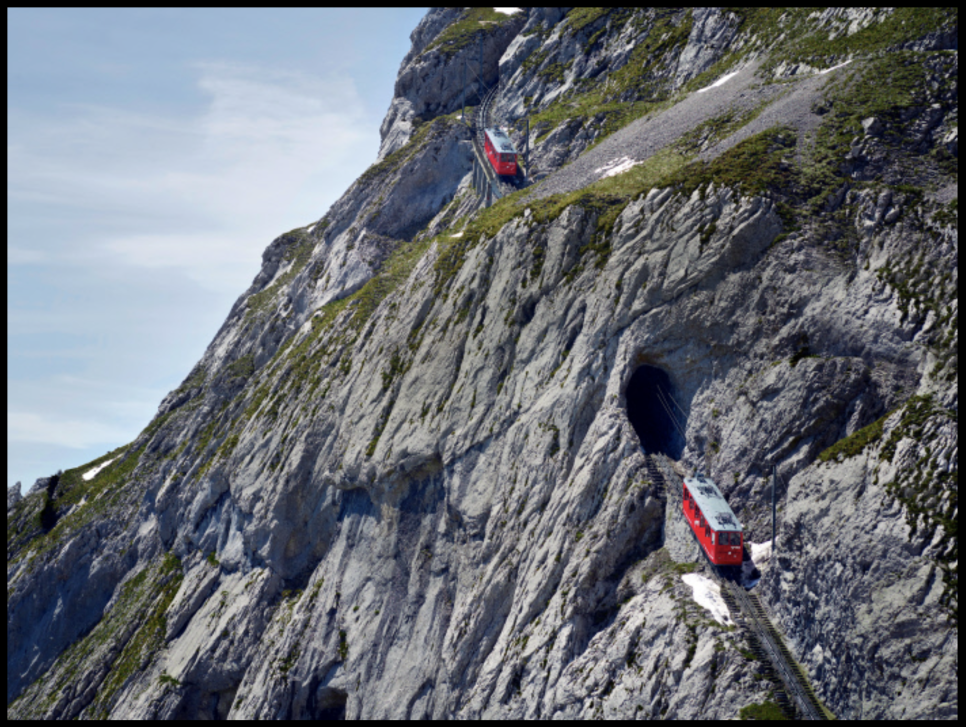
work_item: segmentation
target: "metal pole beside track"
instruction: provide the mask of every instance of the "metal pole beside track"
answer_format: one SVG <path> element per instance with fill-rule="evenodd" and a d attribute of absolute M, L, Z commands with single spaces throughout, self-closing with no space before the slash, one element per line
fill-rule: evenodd
<path fill-rule="evenodd" d="M 530 120 L 528 115 L 526 126 L 525 157 L 525 174 L 524 179 L 525 183 L 529 183 L 529 147 L 530 125 Z"/>
<path fill-rule="evenodd" d="M 479 37 L 479 74 L 481 89 L 481 94 L 483 90 L 483 35 L 481 30 Z M 484 120 L 484 126 L 485 124 L 485 118 Z"/>
<path fill-rule="evenodd" d="M 774 464 L 771 467 L 771 557 L 774 558 L 776 550 L 775 545 L 775 489 L 778 485 L 778 465 Z"/>

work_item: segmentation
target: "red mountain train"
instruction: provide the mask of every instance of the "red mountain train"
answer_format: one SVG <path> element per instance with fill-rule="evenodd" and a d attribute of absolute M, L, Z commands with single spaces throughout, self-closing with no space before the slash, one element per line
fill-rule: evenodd
<path fill-rule="evenodd" d="M 742 561 L 743 543 L 742 528 L 737 518 L 713 481 L 701 473 L 684 479 L 683 494 L 683 509 L 688 522 L 711 562 L 717 565 L 740 565 Z"/>
<path fill-rule="evenodd" d="M 495 128 L 484 129 L 485 149 L 488 159 L 498 174 L 514 176 L 517 172 L 517 153 L 510 140 L 504 132 Z"/>

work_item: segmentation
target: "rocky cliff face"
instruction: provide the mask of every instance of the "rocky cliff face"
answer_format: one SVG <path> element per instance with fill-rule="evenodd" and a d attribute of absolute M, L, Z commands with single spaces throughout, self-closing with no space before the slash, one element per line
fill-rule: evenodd
<path fill-rule="evenodd" d="M 770 475 L 778 469 L 778 543 L 755 588 L 828 707 L 839 717 L 955 717 L 957 713 L 957 374 L 958 312 L 956 13 L 896 10 L 769 11 L 536 9 L 512 16 L 436 8 L 416 28 L 383 129 L 381 157 L 318 222 L 280 236 L 198 365 L 133 443 L 39 483 L 22 499 L 8 492 L 8 717 L 156 718 L 507 717 L 725 718 L 774 699 L 740 633 L 681 577 L 705 569 L 680 513 L 680 493 L 659 491 L 645 469 L 645 449 L 668 469 L 704 469 L 717 481 L 755 544 L 770 538 Z M 530 113 L 533 168 L 547 179 L 484 210 L 469 186 L 470 132 L 458 121 L 462 62 L 477 53 L 483 36 L 485 79 L 502 83 L 496 116 L 519 139 Z"/>

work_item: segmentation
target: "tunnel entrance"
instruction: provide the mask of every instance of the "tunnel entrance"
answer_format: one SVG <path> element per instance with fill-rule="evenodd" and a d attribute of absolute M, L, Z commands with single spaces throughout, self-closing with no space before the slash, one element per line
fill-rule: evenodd
<path fill-rule="evenodd" d="M 347 693 L 341 689 L 329 687 L 320 687 L 309 706 L 309 712 L 312 718 L 320 720 L 334 721 L 339 720 L 345 720 L 347 697 Z"/>
<path fill-rule="evenodd" d="M 626 391 L 628 417 L 634 428 L 646 453 L 663 453 L 675 460 L 679 460 L 685 445 L 684 438 L 677 428 L 676 423 L 684 430 L 686 426 L 685 416 L 672 399 L 675 393 L 667 371 L 651 365 L 642 365 L 632 375 Z"/>

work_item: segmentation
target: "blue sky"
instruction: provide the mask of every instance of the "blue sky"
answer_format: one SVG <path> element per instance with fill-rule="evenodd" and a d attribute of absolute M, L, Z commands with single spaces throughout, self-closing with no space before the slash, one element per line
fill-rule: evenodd
<path fill-rule="evenodd" d="M 134 438 L 154 414 L 163 396 L 181 382 L 202 354 L 235 301 L 259 271 L 261 251 L 280 233 L 319 219 L 352 181 L 376 159 L 381 121 L 389 105 L 399 64 L 410 46 L 409 35 L 426 10 L 122 10 L 8 9 L 8 486 L 20 479 L 25 492 L 37 477 L 84 463 Z"/>

